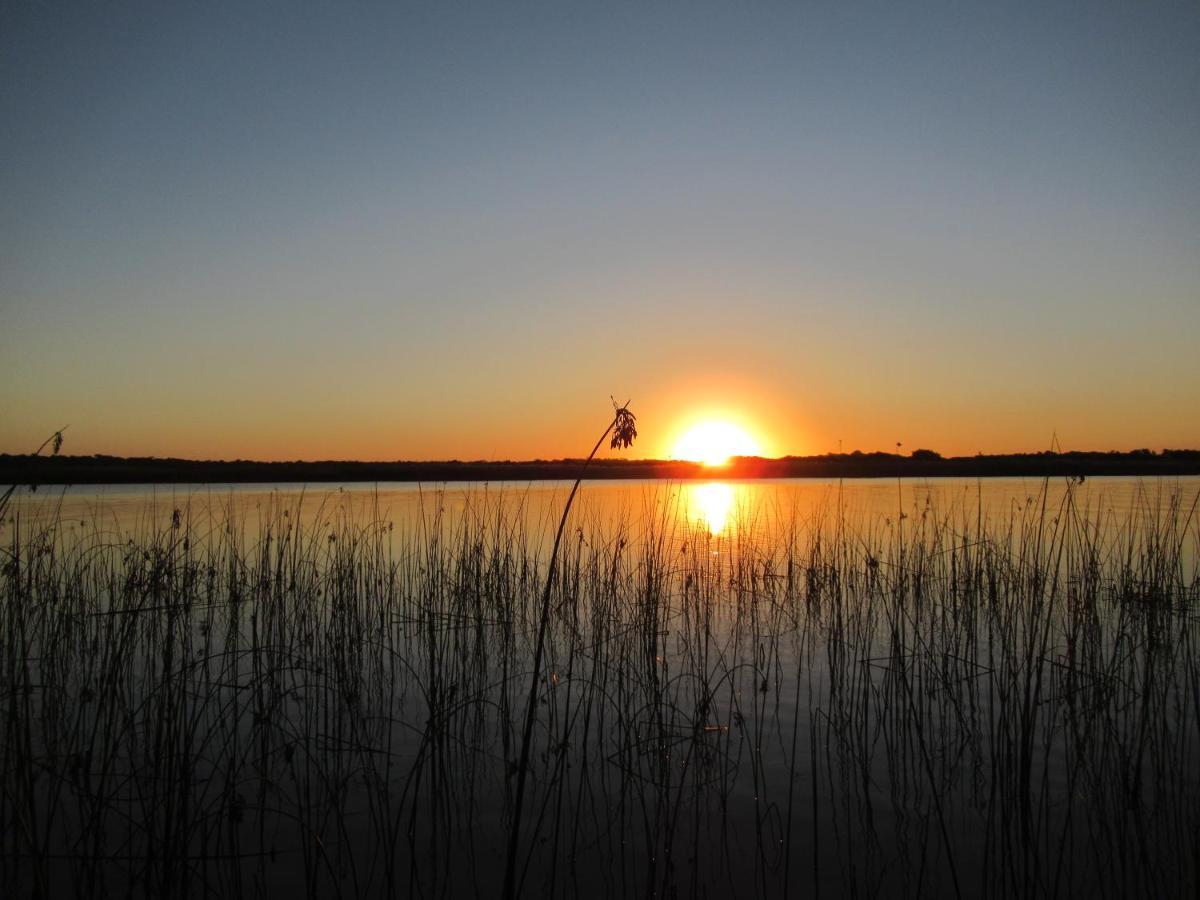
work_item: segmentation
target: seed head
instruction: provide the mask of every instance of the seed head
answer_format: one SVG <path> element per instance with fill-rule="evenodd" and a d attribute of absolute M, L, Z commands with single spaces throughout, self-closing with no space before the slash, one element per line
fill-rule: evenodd
<path fill-rule="evenodd" d="M 624 405 L 618 407 L 614 398 L 613 402 L 614 410 L 614 421 L 610 446 L 613 449 L 622 449 L 630 447 L 637 436 L 636 423 L 636 416 L 628 409 L 628 402 Z"/>

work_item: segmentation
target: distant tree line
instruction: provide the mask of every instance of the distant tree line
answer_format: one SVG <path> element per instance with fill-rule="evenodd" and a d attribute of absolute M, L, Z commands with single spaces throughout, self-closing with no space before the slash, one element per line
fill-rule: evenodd
<path fill-rule="evenodd" d="M 689 461 L 597 459 L 588 467 L 587 478 L 722 479 L 803 477 L 979 477 L 1000 476 L 1187 475 L 1200 474 L 1200 450 L 1169 449 L 1156 453 L 1145 448 L 1126 452 L 1080 451 L 946 457 L 931 449 L 918 448 L 906 456 L 897 453 L 856 451 L 807 457 L 790 456 L 777 459 L 737 457 L 726 466 L 713 468 Z M 442 481 L 518 481 L 572 479 L 579 476 L 583 459 L 513 461 L 292 461 L 284 462 L 191 460 L 151 457 L 0 455 L 0 484 L 227 483 Z"/>

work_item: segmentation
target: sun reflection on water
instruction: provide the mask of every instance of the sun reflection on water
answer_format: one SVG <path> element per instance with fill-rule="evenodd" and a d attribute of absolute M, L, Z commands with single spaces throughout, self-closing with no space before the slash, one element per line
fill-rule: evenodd
<path fill-rule="evenodd" d="M 735 492 L 732 485 L 719 482 L 712 482 L 703 484 L 688 486 L 688 504 L 689 516 L 699 523 L 706 525 L 710 533 L 715 536 L 720 535 L 727 527 L 729 516 L 732 510 Z"/>

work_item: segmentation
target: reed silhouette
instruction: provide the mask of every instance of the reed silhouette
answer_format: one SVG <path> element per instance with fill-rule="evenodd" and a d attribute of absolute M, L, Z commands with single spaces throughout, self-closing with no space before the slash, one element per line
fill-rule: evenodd
<path fill-rule="evenodd" d="M 542 602 L 531 678 L 517 772 L 517 786 L 507 854 L 504 885 L 504 898 L 512 898 L 517 894 L 516 868 L 526 782 L 533 731 L 537 710 L 538 689 L 546 635 L 550 623 L 551 599 L 560 545 L 564 529 L 583 476 L 582 472 L 573 485 L 560 518 L 551 551 Z M 585 471 L 606 439 L 611 435 L 610 449 L 628 449 L 637 437 L 636 418 L 630 410 L 628 401 L 620 407 L 613 398 L 614 416 L 583 463 Z"/>
<path fill-rule="evenodd" d="M 543 517 L 520 490 L 423 491 L 417 517 L 397 522 L 371 496 L 283 494 L 250 511 L 232 497 L 151 504 L 133 531 L 114 529 L 100 507 L 81 525 L 22 494 L 5 530 L 0 582 L 0 896 L 490 896 L 507 877 L 522 896 L 832 896 L 963 897 L 1188 896 L 1196 884 L 1200 754 L 1200 535 L 1195 484 L 1144 488 L 1127 511 L 1112 510 L 1094 485 L 1061 480 L 1002 510 L 960 497 L 942 507 L 907 490 L 886 518 L 857 513 L 835 487 L 813 508 L 737 510 L 727 531 L 714 535 L 666 488 L 650 489 L 645 513 L 600 518 L 581 492 Z"/>
<path fill-rule="evenodd" d="M 64 431 L 70 426 L 65 426 L 55 432 L 40 445 L 29 457 L 35 459 L 41 456 L 42 452 L 47 446 L 51 446 L 51 456 L 56 457 L 60 453 L 64 440 Z M 13 482 L 0 497 L 0 522 L 4 521 L 6 512 L 13 495 L 20 485 Z M 34 492 L 37 488 L 37 482 L 35 480 L 25 482 Z"/>

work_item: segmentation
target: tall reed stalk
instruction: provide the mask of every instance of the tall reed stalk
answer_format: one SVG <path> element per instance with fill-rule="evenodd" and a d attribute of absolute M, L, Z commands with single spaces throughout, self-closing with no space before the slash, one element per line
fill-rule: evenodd
<path fill-rule="evenodd" d="M 545 584 L 542 594 L 535 651 L 524 720 L 524 724 L 517 773 L 517 785 L 507 851 L 503 896 L 508 900 L 515 896 L 519 888 L 516 879 L 517 858 L 531 743 L 537 711 L 538 692 L 546 635 L 550 620 L 551 596 L 562 537 L 571 508 L 587 468 L 606 439 L 611 435 L 611 449 L 624 449 L 630 447 L 637 436 L 635 415 L 629 410 L 629 402 L 619 407 L 613 399 L 614 413 L 613 417 L 585 460 L 582 471 L 572 487 L 559 520 L 549 560 Z"/>

